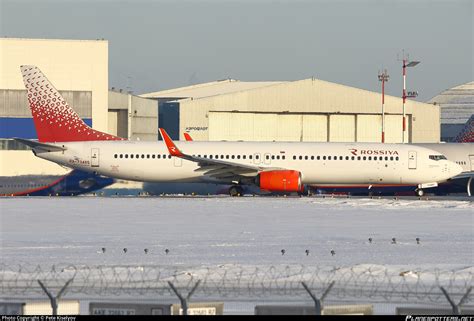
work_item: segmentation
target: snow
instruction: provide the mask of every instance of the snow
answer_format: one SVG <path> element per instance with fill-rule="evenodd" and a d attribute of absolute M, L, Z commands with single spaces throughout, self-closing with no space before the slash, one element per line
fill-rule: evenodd
<path fill-rule="evenodd" d="M 474 204 L 468 200 L 437 199 L 433 200 L 404 199 L 334 198 L 309 197 L 299 198 L 245 197 L 241 198 L 219 197 L 166 197 L 110 198 L 92 197 L 54 198 L 0 198 L 0 256 L 2 262 L 12 266 L 20 264 L 50 266 L 54 264 L 93 265 L 155 265 L 182 268 L 197 274 L 201 268 L 234 267 L 245 267 L 296 265 L 348 267 L 370 265 L 383 269 L 392 266 L 414 271 L 418 268 L 439 268 L 472 271 L 474 258 Z M 420 245 L 415 242 L 416 236 L 420 238 Z M 394 236 L 398 243 L 390 244 Z M 416 278 L 414 272 L 408 277 Z M 337 252 L 332 257 L 330 250 Z M 305 249 L 311 251 L 307 257 Z M 107 248 L 102 254 L 101 247 Z"/>

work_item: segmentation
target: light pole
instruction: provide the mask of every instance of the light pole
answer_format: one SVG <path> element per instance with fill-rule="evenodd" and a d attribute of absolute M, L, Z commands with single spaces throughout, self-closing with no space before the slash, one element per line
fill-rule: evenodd
<path fill-rule="evenodd" d="M 389 77 L 389 76 L 386 69 L 381 74 L 379 71 L 378 78 L 380 82 L 381 80 L 382 84 L 382 131 L 381 142 L 384 143 L 385 141 L 385 118 L 384 99 L 384 92 L 385 82 L 388 81 Z"/>
<path fill-rule="evenodd" d="M 409 67 L 413 67 L 420 63 L 420 61 L 409 61 L 409 57 L 408 56 L 403 54 L 403 91 L 402 95 L 403 103 L 403 108 L 402 129 L 402 143 L 405 143 L 406 125 L 406 113 L 405 108 L 406 98 L 413 98 L 417 96 L 419 94 L 415 91 L 410 91 L 407 95 L 406 86 L 406 68 Z"/>

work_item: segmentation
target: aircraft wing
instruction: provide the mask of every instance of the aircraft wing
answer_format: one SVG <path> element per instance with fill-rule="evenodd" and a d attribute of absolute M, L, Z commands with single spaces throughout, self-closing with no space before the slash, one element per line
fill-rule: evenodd
<path fill-rule="evenodd" d="M 449 181 L 460 179 L 469 178 L 474 178 L 474 171 L 471 171 L 467 172 L 463 172 L 449 179 Z"/>
<path fill-rule="evenodd" d="M 172 140 L 164 129 L 160 128 L 159 131 L 169 151 L 170 155 L 197 163 L 199 167 L 195 171 L 202 172 L 202 175 L 218 179 L 230 179 L 238 177 L 253 177 L 263 171 L 275 170 L 282 168 L 256 166 L 236 163 L 223 160 L 213 159 L 193 156 L 184 153 L 178 149 Z"/>
<path fill-rule="evenodd" d="M 39 152 L 46 152 L 63 151 L 67 149 L 64 147 L 59 146 L 50 144 L 42 143 L 36 141 L 19 138 L 13 138 L 14 140 L 19 142 L 30 147 L 34 150 L 38 151 Z"/>

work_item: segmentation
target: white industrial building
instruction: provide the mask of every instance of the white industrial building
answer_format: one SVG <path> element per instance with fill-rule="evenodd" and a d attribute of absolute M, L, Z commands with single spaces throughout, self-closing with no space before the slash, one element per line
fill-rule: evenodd
<path fill-rule="evenodd" d="M 0 38 L 0 176 L 66 174 L 69 170 L 51 162 L 35 157 L 31 151 L 23 145 L 15 142 L 12 137 L 36 139 L 36 134 L 19 65 L 35 65 L 39 67 L 85 122 L 95 129 L 131 139 L 156 140 L 158 131 L 158 113 L 156 102 L 129 94 L 108 90 L 108 40 L 68 40 Z"/>
<path fill-rule="evenodd" d="M 161 125 L 171 133 L 173 138 L 182 137 L 182 132 L 189 132 L 194 140 L 263 141 L 313 141 L 336 142 L 380 142 L 382 125 L 381 104 L 381 94 L 312 78 L 289 82 L 245 82 L 232 79 L 145 94 L 140 96 L 159 100 Z M 408 100 L 406 104 L 407 128 L 405 142 L 421 143 L 426 142 L 440 142 L 440 113 L 439 106 Z M 399 143 L 403 142 L 402 131 L 402 98 L 385 96 L 385 143 Z"/>

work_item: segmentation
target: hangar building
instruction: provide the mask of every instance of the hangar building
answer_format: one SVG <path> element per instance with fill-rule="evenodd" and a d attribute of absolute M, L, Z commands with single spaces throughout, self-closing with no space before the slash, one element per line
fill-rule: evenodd
<path fill-rule="evenodd" d="M 453 141 L 453 140 L 463 128 L 467 121 L 474 113 L 474 81 L 473 81 L 452 88 L 444 91 L 430 100 L 429 99 L 428 103 L 434 104 L 440 107 L 441 111 L 441 140 L 447 142 Z"/>
<path fill-rule="evenodd" d="M 158 100 L 160 108 L 160 117 L 164 127 L 176 138 L 184 132 L 188 132 L 195 140 L 262 141 L 312 141 L 335 142 L 380 142 L 382 122 L 381 109 L 381 94 L 312 78 L 289 82 L 243 82 L 235 80 L 227 80 L 140 95 Z M 405 104 L 408 123 L 405 141 L 414 143 L 439 142 L 440 132 L 439 122 L 440 116 L 439 106 L 410 100 Z M 385 135 L 387 143 L 402 143 L 402 98 L 385 95 Z"/>

